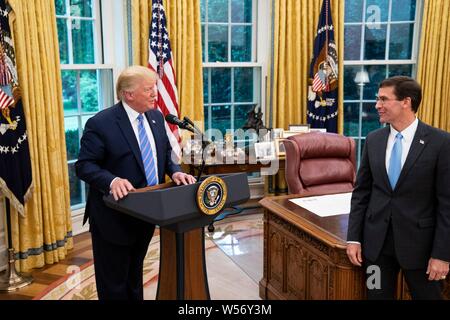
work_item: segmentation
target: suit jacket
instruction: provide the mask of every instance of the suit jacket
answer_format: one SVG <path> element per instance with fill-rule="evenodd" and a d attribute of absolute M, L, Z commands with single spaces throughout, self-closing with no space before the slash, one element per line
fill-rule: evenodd
<path fill-rule="evenodd" d="M 392 190 L 388 177 L 385 164 L 386 149 L 390 126 L 371 132 L 367 137 L 354 191 L 353 190 L 347 237 L 347 241 L 357 241 L 362 243 L 362 254 L 371 261 L 377 260 L 383 245 L 389 224 L 392 223 L 396 255 L 401 267 L 407 269 L 426 268 L 430 257 L 450 262 L 450 134 L 427 125 L 420 121 L 418 127 L 395 189 Z"/>
<path fill-rule="evenodd" d="M 98 231 L 104 239 L 117 244 L 131 244 L 151 227 L 148 223 L 111 209 L 104 204 L 102 197 L 110 193 L 110 184 L 115 177 L 128 179 L 135 188 L 145 187 L 147 183 L 144 168 L 138 143 L 127 114 L 121 102 L 98 113 L 87 121 L 81 141 L 81 145 L 78 160 L 75 165 L 77 176 L 89 184 L 89 193 L 86 205 L 84 221 L 89 218 L 91 231 Z M 174 172 L 181 171 L 180 167 L 172 161 L 171 154 L 172 149 L 165 130 L 165 124 L 162 114 L 157 110 L 152 110 L 145 113 L 153 134 L 156 145 L 159 181 L 163 182 L 166 173 L 171 176 Z"/>

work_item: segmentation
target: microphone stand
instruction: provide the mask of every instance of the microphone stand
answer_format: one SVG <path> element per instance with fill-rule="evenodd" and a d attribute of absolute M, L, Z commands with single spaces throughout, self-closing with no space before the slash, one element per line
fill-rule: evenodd
<path fill-rule="evenodd" d="M 202 132 L 189 118 L 185 117 L 184 116 L 183 122 L 185 126 L 186 129 L 201 136 L 202 142 L 202 161 L 198 175 L 196 178 L 197 181 L 199 181 L 206 165 L 204 152 L 206 147 L 211 143 L 207 140 Z"/>

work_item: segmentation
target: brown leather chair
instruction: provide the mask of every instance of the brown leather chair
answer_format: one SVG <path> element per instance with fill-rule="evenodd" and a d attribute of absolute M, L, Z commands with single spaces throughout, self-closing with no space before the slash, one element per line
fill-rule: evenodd
<path fill-rule="evenodd" d="M 327 194 L 352 192 L 356 178 L 355 147 L 354 139 L 332 133 L 327 133 L 313 132 L 291 136 L 284 141 L 286 153 L 285 171 L 288 188 L 290 194 L 304 194 L 309 193 Z"/>

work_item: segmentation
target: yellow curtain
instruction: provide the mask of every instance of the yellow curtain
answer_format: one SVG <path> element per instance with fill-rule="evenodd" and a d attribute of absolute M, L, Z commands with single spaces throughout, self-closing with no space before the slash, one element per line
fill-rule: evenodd
<path fill-rule="evenodd" d="M 433 126 L 437 127 L 450 132 L 450 107 L 449 103 L 450 99 L 450 20 L 449 16 L 450 10 L 450 1 L 446 0 L 424 0 L 424 8 L 417 78 L 423 89 L 423 99 L 418 113 L 418 117 L 425 122 Z"/>
<path fill-rule="evenodd" d="M 274 39 L 272 39 L 274 47 L 274 71 L 272 77 L 273 87 L 272 98 L 270 94 L 270 81 L 268 81 L 268 101 L 272 101 L 273 108 L 272 112 L 272 127 L 287 129 L 289 124 L 300 123 L 307 123 L 306 117 L 309 68 L 313 53 L 313 48 L 322 1 L 312 0 L 274 0 Z M 343 133 L 343 71 L 344 47 L 343 43 L 344 25 L 344 1 L 331 0 L 332 16 L 335 32 L 335 40 L 338 47 L 339 71 L 338 133 Z M 267 112 L 266 117 L 270 116 Z"/>
<path fill-rule="evenodd" d="M 200 0 L 166 0 L 164 3 L 167 19 L 173 61 L 177 83 L 180 115 L 187 116 L 194 121 L 203 122 L 203 87 L 202 64 L 201 24 L 200 13 Z M 131 0 L 132 35 L 133 63 L 145 66 L 148 64 L 148 42 L 151 7 L 151 1 L 145 0 Z"/>
<path fill-rule="evenodd" d="M 25 272 L 33 268 L 53 263 L 65 258 L 68 249 L 73 248 L 68 174 L 65 139 L 58 42 L 55 15 L 54 0 L 8 0 L 13 11 L 10 15 L 11 32 L 14 40 L 19 82 L 27 125 L 32 165 L 34 191 L 25 206 L 26 218 L 21 218 L 13 209 L 11 217 L 13 245 L 18 259 L 16 266 L 18 270 Z"/>

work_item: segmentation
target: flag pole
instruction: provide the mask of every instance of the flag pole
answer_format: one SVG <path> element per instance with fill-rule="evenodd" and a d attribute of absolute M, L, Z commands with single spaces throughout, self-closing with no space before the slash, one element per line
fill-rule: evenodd
<path fill-rule="evenodd" d="M 15 256 L 14 249 L 12 245 L 11 226 L 11 221 L 10 216 L 11 212 L 10 207 L 10 200 L 5 196 L 6 218 L 7 226 L 8 252 L 8 263 L 6 271 L 0 278 L 0 291 L 2 292 L 6 291 L 8 292 L 16 290 L 26 286 L 32 283 L 33 279 L 31 276 L 17 273 L 15 267 Z"/>

